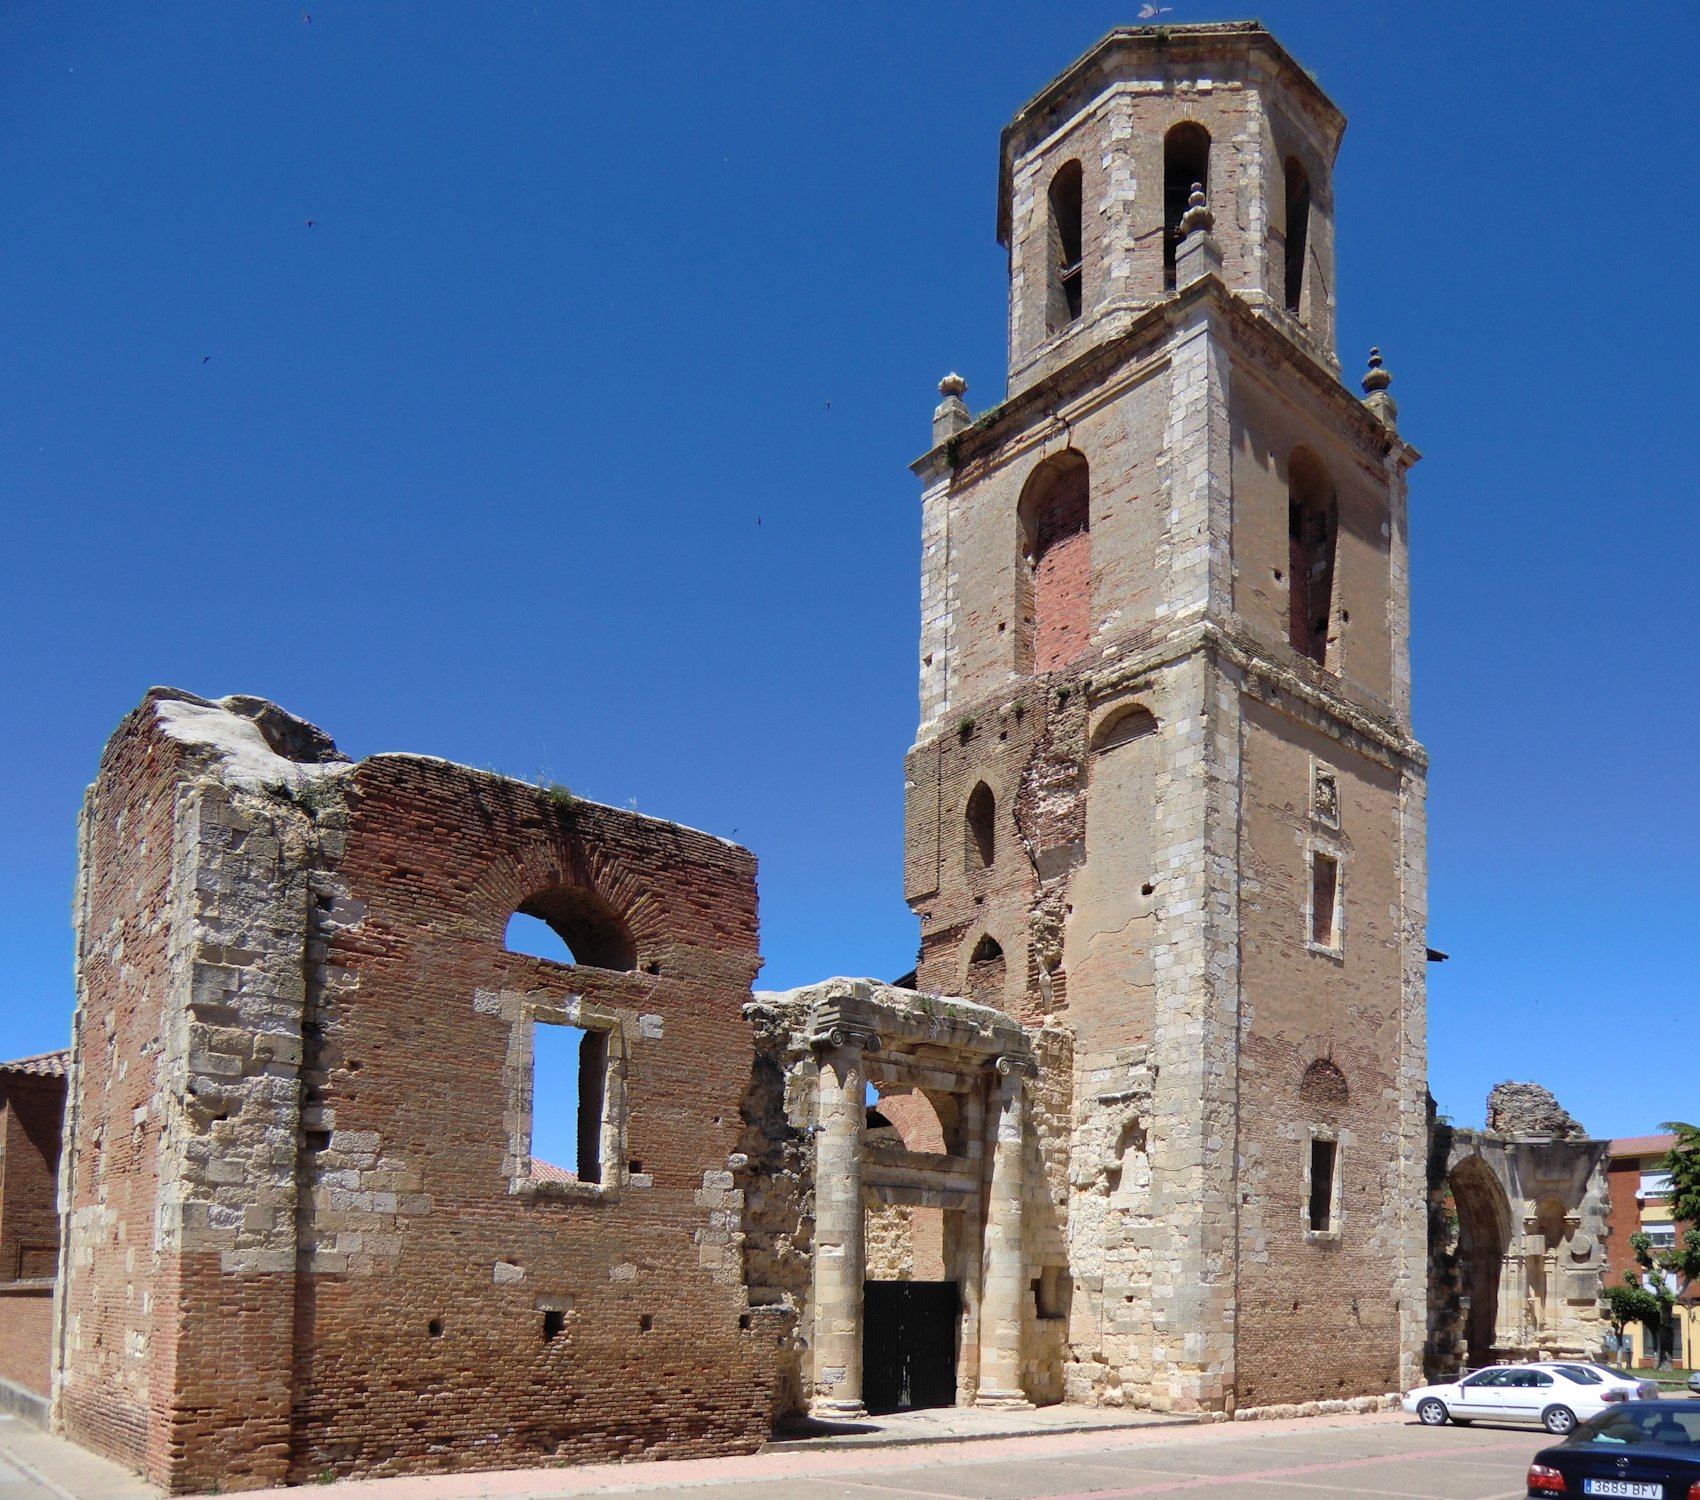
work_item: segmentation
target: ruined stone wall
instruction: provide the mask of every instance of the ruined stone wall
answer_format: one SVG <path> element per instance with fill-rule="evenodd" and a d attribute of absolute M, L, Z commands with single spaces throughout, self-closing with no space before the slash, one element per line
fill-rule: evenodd
<path fill-rule="evenodd" d="M 774 1393 L 773 1339 L 751 1314 L 743 1292 L 740 1102 L 751 1086 L 753 1052 L 741 1009 L 758 963 L 751 856 L 705 835 L 424 758 L 388 755 L 350 768 L 319 733 L 265 704 L 157 693 L 115 735 L 86 817 L 60 1413 L 68 1434 L 140 1467 L 166 1488 L 245 1487 L 321 1476 L 648 1454 L 748 1450 L 766 1435 Z M 530 1130 L 533 1083 L 533 1028 L 574 1024 L 599 1037 L 606 1053 L 601 1183 L 547 1181 L 530 1173 Z M 607 967 L 551 963 L 505 951 L 504 925 L 525 904 Z"/>
<path fill-rule="evenodd" d="M 1548 1139 L 1460 1129 L 1438 1120 L 1433 1126 L 1428 1168 L 1430 1247 L 1426 1365 L 1429 1375 L 1442 1379 L 1466 1365 L 1499 1360 L 1600 1357 L 1607 1328 L 1598 1303 L 1602 1275 L 1610 1274 L 1612 1186 L 1608 1169 L 1610 1143 L 1571 1136 L 1575 1123 L 1542 1088 L 1545 1099 L 1540 1124 L 1556 1134 Z"/>
<path fill-rule="evenodd" d="M 867 1206 L 865 1237 L 866 1275 L 867 1280 L 947 1280 L 946 1215 L 942 1209 L 906 1204 L 887 1204 L 874 1201 Z M 878 1113 L 889 1122 L 905 1150 L 936 1154 L 946 1151 L 945 1133 L 933 1105 L 919 1091 L 881 1091 Z"/>
<path fill-rule="evenodd" d="M 741 850 L 705 835 L 420 757 L 384 756 L 362 763 L 351 779 L 348 849 L 320 901 L 323 959 L 315 974 L 306 1100 L 316 1137 L 304 1166 L 303 1266 L 314 1272 L 298 1322 L 293 1472 L 300 1477 L 441 1467 L 447 1454 L 501 1464 L 748 1450 L 766 1435 L 772 1381 L 747 1312 L 736 1240 L 743 1197 L 734 1182 L 753 1049 L 740 1011 L 757 965 L 753 860 Z M 603 1031 L 623 1099 L 599 1186 L 531 1179 L 525 1158 L 531 1091 L 565 1083 L 531 1076 L 532 1027 L 556 1021 Z M 551 963 L 503 950 L 508 915 L 543 892 L 576 891 L 628 927 L 636 948 L 630 971 Z"/>
<path fill-rule="evenodd" d="M 1055 1404 L 1066 1399 L 1065 1374 L 1069 1359 L 1076 1292 L 1069 1245 L 1070 1169 L 1074 1131 L 1074 1083 L 1073 1038 L 1067 1027 L 1052 1025 L 1033 1033 L 1033 1048 L 1038 1071 L 1027 1087 L 1029 1129 L 1024 1181 L 1023 1220 L 1023 1257 L 1029 1278 L 1022 1337 L 1024 1391 L 1036 1405 Z"/>
<path fill-rule="evenodd" d="M 744 1008 L 754 1039 L 751 1079 L 741 1110 L 743 1129 L 740 1141 L 745 1204 L 741 1229 L 742 1273 L 752 1317 L 772 1352 L 775 1415 L 794 1415 L 807 1409 L 806 1354 L 812 1335 L 812 1311 L 809 1300 L 814 1231 L 815 1193 L 813 1127 L 815 1120 L 818 1067 L 800 1029 L 802 1017 L 772 995 L 761 995 Z"/>
<path fill-rule="evenodd" d="M 169 1454 L 167 1419 L 175 1396 L 174 1255 L 156 1242 L 155 1223 L 161 1200 L 159 1133 L 165 1102 L 158 1079 L 169 1009 L 184 1002 L 174 969 L 174 924 L 194 897 L 174 886 L 176 817 L 189 752 L 155 731 L 151 696 L 113 735 L 83 809 L 77 907 L 77 983 L 66 1156 L 61 1167 L 61 1205 L 67 1220 L 55 1342 L 55 1423 L 71 1438 L 128 1466 L 164 1476 Z"/>

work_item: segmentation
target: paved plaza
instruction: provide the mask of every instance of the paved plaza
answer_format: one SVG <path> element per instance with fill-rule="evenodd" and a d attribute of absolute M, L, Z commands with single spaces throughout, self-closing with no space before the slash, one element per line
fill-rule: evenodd
<path fill-rule="evenodd" d="M 1426 1430 L 1398 1412 L 1363 1416 L 1189 1426 L 1149 1423 L 1013 1437 L 971 1438 L 960 1432 L 924 1442 L 870 1447 L 787 1447 L 744 1458 L 574 1468 L 515 1470 L 352 1482 L 323 1488 L 350 1492 L 349 1500 L 533 1500 L 582 1495 L 715 1496 L 752 1500 L 1105 1500 L 1202 1494 L 1250 1495 L 1262 1500 L 1306 1500 L 1367 1496 L 1409 1500 L 1521 1500 L 1529 1458 L 1551 1439 L 1533 1430 L 1483 1425 Z M 12 1419 L 0 1419 L 0 1500 L 155 1500 L 159 1493 L 124 1472 Z M 272 1500 L 301 1490 L 249 1492 Z"/>

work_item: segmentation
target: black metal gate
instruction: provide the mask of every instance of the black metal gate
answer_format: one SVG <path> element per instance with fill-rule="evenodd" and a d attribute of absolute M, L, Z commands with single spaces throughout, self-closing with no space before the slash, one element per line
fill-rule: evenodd
<path fill-rule="evenodd" d="M 868 1281 L 864 1283 L 863 1350 L 863 1402 L 871 1414 L 955 1404 L 959 1303 L 956 1281 Z"/>

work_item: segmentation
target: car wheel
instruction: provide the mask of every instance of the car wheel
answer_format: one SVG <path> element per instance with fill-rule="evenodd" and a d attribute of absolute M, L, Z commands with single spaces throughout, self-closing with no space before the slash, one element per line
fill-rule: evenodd
<path fill-rule="evenodd" d="M 1432 1426 L 1444 1425 L 1448 1419 L 1448 1411 L 1443 1402 L 1436 1398 L 1426 1398 L 1417 1406 L 1417 1415 L 1422 1424 Z"/>
<path fill-rule="evenodd" d="M 1542 1424 L 1549 1433 L 1560 1435 L 1569 1433 L 1576 1426 L 1576 1417 L 1568 1407 L 1556 1404 L 1544 1409 L 1541 1418 Z"/>

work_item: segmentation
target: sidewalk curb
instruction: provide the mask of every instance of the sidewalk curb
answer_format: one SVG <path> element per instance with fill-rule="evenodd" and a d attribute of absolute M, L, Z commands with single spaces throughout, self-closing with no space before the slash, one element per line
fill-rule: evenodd
<path fill-rule="evenodd" d="M 49 1423 L 49 1403 L 48 1398 L 7 1379 L 0 1378 L 0 1415 L 12 1415 L 43 1431 L 47 1430 Z"/>

